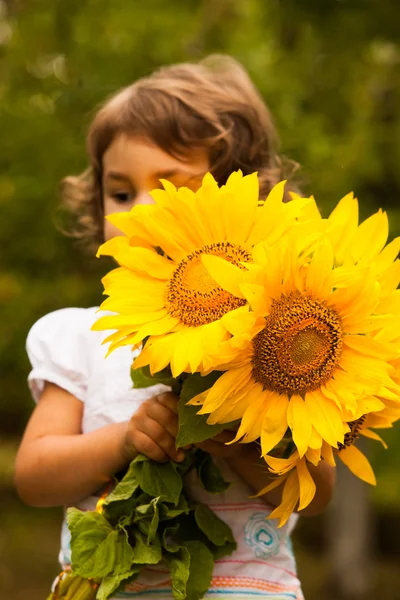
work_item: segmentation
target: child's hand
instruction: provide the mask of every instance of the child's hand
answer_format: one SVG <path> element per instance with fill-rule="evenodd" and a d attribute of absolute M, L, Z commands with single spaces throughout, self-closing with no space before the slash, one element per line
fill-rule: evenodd
<path fill-rule="evenodd" d="M 221 457 L 227 459 L 234 459 L 243 456 L 247 453 L 248 444 L 242 444 L 238 442 L 233 444 L 227 445 L 226 444 L 235 438 L 236 433 L 231 431 L 223 431 L 211 439 L 197 444 L 196 446 L 216 457 Z"/>
<path fill-rule="evenodd" d="M 164 462 L 170 459 L 180 463 L 184 458 L 183 449 L 177 450 L 175 446 L 175 440 L 178 430 L 178 398 L 173 392 L 166 392 L 145 401 L 133 415 L 127 425 L 124 443 L 124 448 L 128 460 L 132 460 L 139 452 L 158 462 Z"/>

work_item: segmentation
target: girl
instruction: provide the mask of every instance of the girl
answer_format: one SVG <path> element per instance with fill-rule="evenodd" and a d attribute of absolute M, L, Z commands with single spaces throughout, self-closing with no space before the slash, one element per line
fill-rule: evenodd
<path fill-rule="evenodd" d="M 90 168 L 81 176 L 66 179 L 64 189 L 68 203 L 78 215 L 81 235 L 98 243 L 121 233 L 103 218 L 110 213 L 129 210 L 133 205 L 152 202 L 149 191 L 160 186 L 160 178 L 168 179 L 176 185 L 197 189 L 205 173 L 210 170 L 221 185 L 233 170 L 241 169 L 246 175 L 258 170 L 263 198 L 281 177 L 280 161 L 276 152 L 276 138 L 269 113 L 245 71 L 233 59 L 213 56 L 198 64 L 183 64 L 164 68 L 124 89 L 107 101 L 94 118 L 88 137 Z M 16 461 L 16 483 L 21 499 L 33 506 L 76 506 L 82 509 L 93 509 L 104 485 L 140 452 L 156 461 L 183 460 L 183 451 L 175 448 L 177 428 L 177 397 L 163 386 L 134 390 L 130 381 L 131 350 L 127 347 L 120 348 L 105 359 L 105 350 L 101 343 L 106 334 L 91 331 L 97 308 L 66 308 L 46 315 L 33 326 L 27 339 L 27 349 L 32 365 L 29 384 L 37 406 L 27 427 Z M 194 479 L 190 482 L 192 495 L 209 504 L 232 528 L 239 547 L 234 554 L 217 561 L 208 598 L 215 596 L 243 599 L 253 597 L 288 599 L 303 599 L 289 540 L 297 516 L 293 516 L 283 529 L 265 519 L 279 500 L 279 491 L 274 490 L 260 499 L 248 498 L 267 485 L 271 476 L 258 465 L 259 453 L 253 444 L 224 445 L 233 434 L 225 432 L 201 446 L 216 456 L 227 480 L 234 483 L 223 495 L 209 496 Z M 123 596 L 172 599 L 168 575 L 160 569 L 147 572 L 127 588 Z M 307 514 L 315 514 L 323 509 L 330 499 L 333 485 L 332 470 L 322 463 L 313 472 L 318 491 Z M 60 561 L 64 571 L 70 564 L 69 534 L 64 522 L 62 530 Z"/>

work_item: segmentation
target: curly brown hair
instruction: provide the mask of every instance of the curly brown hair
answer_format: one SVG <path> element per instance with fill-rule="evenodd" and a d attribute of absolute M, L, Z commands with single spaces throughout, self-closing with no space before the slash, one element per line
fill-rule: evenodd
<path fill-rule="evenodd" d="M 100 243 L 103 239 L 102 163 L 104 154 L 115 137 L 121 133 L 147 138 L 169 154 L 182 160 L 191 149 L 204 148 L 209 152 L 210 170 L 220 185 L 224 184 L 231 172 L 241 169 L 245 175 L 257 171 L 260 184 L 260 197 L 265 197 L 274 185 L 284 177 L 283 161 L 278 154 L 278 140 L 269 111 L 244 68 L 233 58 L 221 55 L 212 55 L 198 63 L 184 63 L 165 67 L 121 90 L 105 102 L 95 116 L 88 133 L 87 144 L 90 166 L 85 172 L 78 176 L 69 176 L 63 180 L 61 190 L 64 204 L 75 215 L 78 226 L 74 231 L 74 236 Z M 295 169 L 292 162 L 291 171 Z"/>

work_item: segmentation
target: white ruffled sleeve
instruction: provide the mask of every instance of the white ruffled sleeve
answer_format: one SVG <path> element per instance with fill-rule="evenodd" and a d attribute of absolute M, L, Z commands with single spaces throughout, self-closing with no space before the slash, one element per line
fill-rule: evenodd
<path fill-rule="evenodd" d="M 90 367 L 89 363 L 88 340 L 91 326 L 94 320 L 94 309 L 66 308 L 48 314 L 37 321 L 30 330 L 27 339 L 26 348 L 32 367 L 28 377 L 28 382 L 33 398 L 37 403 L 43 390 L 46 381 L 53 383 L 64 389 L 83 402 L 85 398 Z"/>

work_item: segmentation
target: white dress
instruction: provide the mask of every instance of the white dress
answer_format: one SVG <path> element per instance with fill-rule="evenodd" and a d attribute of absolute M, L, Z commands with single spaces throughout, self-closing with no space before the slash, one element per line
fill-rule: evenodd
<path fill-rule="evenodd" d="M 32 366 L 28 381 L 34 400 L 38 401 L 46 381 L 53 382 L 70 393 L 84 403 L 82 432 L 87 433 L 109 424 L 128 420 L 142 402 L 167 388 L 161 385 L 143 389 L 133 389 L 130 374 L 132 355 L 130 347 L 121 347 L 105 359 L 106 347 L 100 343 L 108 335 L 104 332 L 92 332 L 91 327 L 97 316 L 95 307 L 86 309 L 76 308 L 66 308 L 48 314 L 35 323 L 28 335 L 27 350 Z M 258 499 L 250 499 L 251 491 L 228 467 L 221 459 L 219 465 L 226 479 L 233 483 L 226 492 L 218 495 L 207 494 L 194 476 L 190 484 L 190 492 L 197 499 L 207 503 L 232 529 L 239 548 L 232 554 L 216 561 L 211 587 L 205 598 L 215 598 L 239 600 L 254 598 L 282 600 L 303 600 L 301 586 L 296 574 L 296 566 L 289 537 L 298 516 L 293 515 L 285 526 L 278 529 L 276 521 L 265 520 L 272 509 Z M 148 569 L 117 598 L 145 598 L 149 600 L 172 600 L 168 573 L 161 569 Z M 60 563 L 64 567 L 70 563 L 70 541 L 68 529 L 64 519 L 61 535 Z M 98 498 L 95 494 L 76 505 L 81 509 L 94 509 Z"/>

